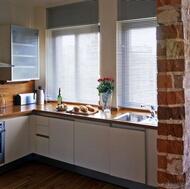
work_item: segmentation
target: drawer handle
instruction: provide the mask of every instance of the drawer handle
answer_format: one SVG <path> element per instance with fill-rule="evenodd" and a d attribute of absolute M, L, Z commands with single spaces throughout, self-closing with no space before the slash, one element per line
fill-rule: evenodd
<path fill-rule="evenodd" d="M 45 138 L 48 138 L 49 140 L 49 136 L 38 134 L 35 135 L 37 136 Z"/>

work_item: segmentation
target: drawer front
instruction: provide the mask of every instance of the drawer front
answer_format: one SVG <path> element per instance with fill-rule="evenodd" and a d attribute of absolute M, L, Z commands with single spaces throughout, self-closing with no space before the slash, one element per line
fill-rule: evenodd
<path fill-rule="evenodd" d="M 49 118 L 48 117 L 40 116 L 36 116 L 36 124 L 39 125 L 49 126 Z"/>
<path fill-rule="evenodd" d="M 49 139 L 44 137 L 38 136 L 36 136 L 35 152 L 35 153 L 41 155 L 48 157 L 49 157 Z"/>
<path fill-rule="evenodd" d="M 49 136 L 49 127 L 47 126 L 40 125 L 36 125 L 36 134 L 42 135 L 45 136 Z"/>

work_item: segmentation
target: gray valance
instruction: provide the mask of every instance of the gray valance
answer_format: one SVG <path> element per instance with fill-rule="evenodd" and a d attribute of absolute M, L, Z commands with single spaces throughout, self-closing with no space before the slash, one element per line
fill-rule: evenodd
<path fill-rule="evenodd" d="M 99 0 L 94 0 L 92 1 L 88 1 L 60 6 L 47 8 L 47 29 L 57 28 L 64 27 L 75 26 L 82 25 L 97 24 L 99 21 L 98 1 Z"/>
<path fill-rule="evenodd" d="M 118 0 L 118 21 L 121 20 L 125 20 L 138 19 L 145 18 L 156 17 L 156 0 Z"/>

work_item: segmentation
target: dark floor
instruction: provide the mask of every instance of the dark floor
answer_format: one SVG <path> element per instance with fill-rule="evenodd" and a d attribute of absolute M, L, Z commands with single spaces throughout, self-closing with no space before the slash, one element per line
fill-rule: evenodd
<path fill-rule="evenodd" d="M 55 189 L 124 189 L 124 188 L 111 184 L 94 179 L 81 175 L 71 172 L 67 171 L 44 164 L 37 162 L 29 162 L 29 163 L 15 170 L 0 176 L 0 189 Z"/>

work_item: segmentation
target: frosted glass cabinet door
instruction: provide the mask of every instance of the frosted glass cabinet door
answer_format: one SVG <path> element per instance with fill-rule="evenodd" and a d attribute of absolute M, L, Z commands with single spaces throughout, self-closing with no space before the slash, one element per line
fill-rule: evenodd
<path fill-rule="evenodd" d="M 12 68 L 12 79 L 15 80 L 35 79 L 38 78 L 38 30 L 27 28 L 20 27 L 16 26 L 12 26 L 12 64 L 16 66 Z"/>
<path fill-rule="evenodd" d="M 6 68 L 1 68 L 0 71 L 0 80 L 7 81 L 25 81 L 39 79 L 39 43 L 38 30 L 30 28 L 28 28 L 12 25 L 8 25 L 6 26 L 0 26 L 0 62 L 6 63 L 12 65 L 14 65 L 14 67 Z"/>

